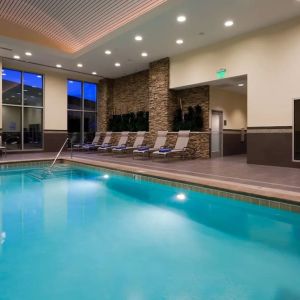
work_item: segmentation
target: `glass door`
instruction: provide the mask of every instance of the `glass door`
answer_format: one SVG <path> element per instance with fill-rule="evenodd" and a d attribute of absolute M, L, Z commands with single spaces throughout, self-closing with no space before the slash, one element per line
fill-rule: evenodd
<path fill-rule="evenodd" d="M 212 111 L 211 128 L 211 156 L 214 157 L 219 157 L 223 155 L 223 112 L 221 111 Z"/>

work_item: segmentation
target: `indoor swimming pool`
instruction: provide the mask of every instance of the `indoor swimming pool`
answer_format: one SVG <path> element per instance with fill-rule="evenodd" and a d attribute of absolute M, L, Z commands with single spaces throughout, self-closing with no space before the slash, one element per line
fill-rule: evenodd
<path fill-rule="evenodd" d="M 10 168 L 0 171 L 0 300 L 71 299 L 163 300 L 238 299 L 291 300 L 300 299 L 300 214 L 261 206 L 149 181 L 136 177 L 123 175 L 105 170 L 74 165 L 65 165 L 60 167 L 51 175 L 43 177 L 37 167 Z"/>

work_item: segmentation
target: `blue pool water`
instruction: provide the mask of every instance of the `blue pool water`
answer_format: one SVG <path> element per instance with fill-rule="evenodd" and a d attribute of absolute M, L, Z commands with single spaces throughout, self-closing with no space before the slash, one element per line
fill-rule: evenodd
<path fill-rule="evenodd" d="M 216 299 L 295 300 L 300 298 L 300 215 L 283 211 L 261 207 L 241 202 L 107 173 L 101 171 L 73 166 L 45 180 L 38 180 L 32 177 L 32 169 L 14 170 L 0 172 L 0 230 L 1 234 L 0 253 L 0 300 L 92 299 L 141 300 L 204 300 Z"/>

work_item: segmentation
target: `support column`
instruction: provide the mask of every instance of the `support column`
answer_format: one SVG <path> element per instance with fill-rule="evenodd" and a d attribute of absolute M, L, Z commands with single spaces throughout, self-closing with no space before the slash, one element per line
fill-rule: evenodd
<path fill-rule="evenodd" d="M 0 56 L 0 72 L 1 76 L 0 83 L 0 133 L 2 133 L 2 70 L 3 68 L 2 63 L 2 59 Z"/>
<path fill-rule="evenodd" d="M 170 106 L 172 105 L 171 100 L 171 93 L 169 90 L 169 69 L 170 65 L 169 58 L 165 58 L 155 62 L 150 63 L 149 76 L 149 129 L 151 136 L 156 135 L 158 130 L 171 130 L 171 126 Z"/>
<path fill-rule="evenodd" d="M 111 114 L 112 104 L 112 98 L 113 80 L 111 79 L 104 79 L 99 81 L 99 87 L 100 91 L 99 93 L 100 97 L 98 106 L 97 131 L 106 132 L 108 129 L 108 121 Z"/>

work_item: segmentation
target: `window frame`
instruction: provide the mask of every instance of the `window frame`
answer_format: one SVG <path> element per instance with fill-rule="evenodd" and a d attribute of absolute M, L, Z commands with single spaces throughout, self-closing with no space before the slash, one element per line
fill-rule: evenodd
<path fill-rule="evenodd" d="M 45 103 L 45 74 L 41 73 L 36 73 L 31 71 L 21 70 L 13 68 L 2 66 L 2 71 L 5 70 L 9 70 L 16 71 L 21 73 L 21 104 L 11 104 L 3 103 L 3 100 L 2 103 L 2 108 L 3 106 L 10 107 L 20 107 L 21 109 L 21 149 L 7 149 L 8 152 L 21 152 L 25 151 L 28 152 L 35 151 L 39 151 L 39 152 L 44 150 L 44 133 L 45 107 L 44 109 Z M 42 111 L 41 129 L 42 137 L 41 147 L 40 148 L 32 149 L 28 149 L 24 148 L 24 108 L 32 108 L 41 109 Z M 43 90 L 42 99 L 42 106 L 38 106 L 24 105 L 24 73 L 29 73 L 42 76 L 42 92 Z M 3 81 L 3 77 L 1 74 L 1 80 Z M 3 97 L 3 88 L 1 92 L 2 94 Z M 2 135 L 3 133 L 3 129 L 2 130 Z M 3 82 L 2 83 L 3 86 Z M 3 123 L 2 126 L 3 127 Z"/>
<path fill-rule="evenodd" d="M 67 112 L 72 111 L 76 112 L 80 112 L 81 118 L 80 131 L 81 129 L 80 136 L 80 143 L 84 143 L 85 136 L 84 125 L 84 119 L 85 113 L 94 113 L 96 122 L 97 124 L 98 112 L 98 103 L 99 99 L 98 94 L 98 84 L 94 82 L 79 80 L 68 78 L 67 81 L 67 98 L 68 98 L 69 97 L 68 92 L 68 85 L 69 81 L 78 82 L 82 83 L 81 84 L 81 109 L 73 109 L 67 108 L 67 110 Z M 84 87 L 85 83 L 92 84 L 96 85 L 96 103 L 95 110 L 91 110 L 85 109 Z M 67 107 L 69 106 L 68 99 L 67 99 Z M 69 130 L 68 132 L 68 136 L 70 134 Z M 97 130 L 97 128 L 96 127 L 95 134 Z M 68 115 L 67 113 L 67 117 L 68 119 Z"/>

